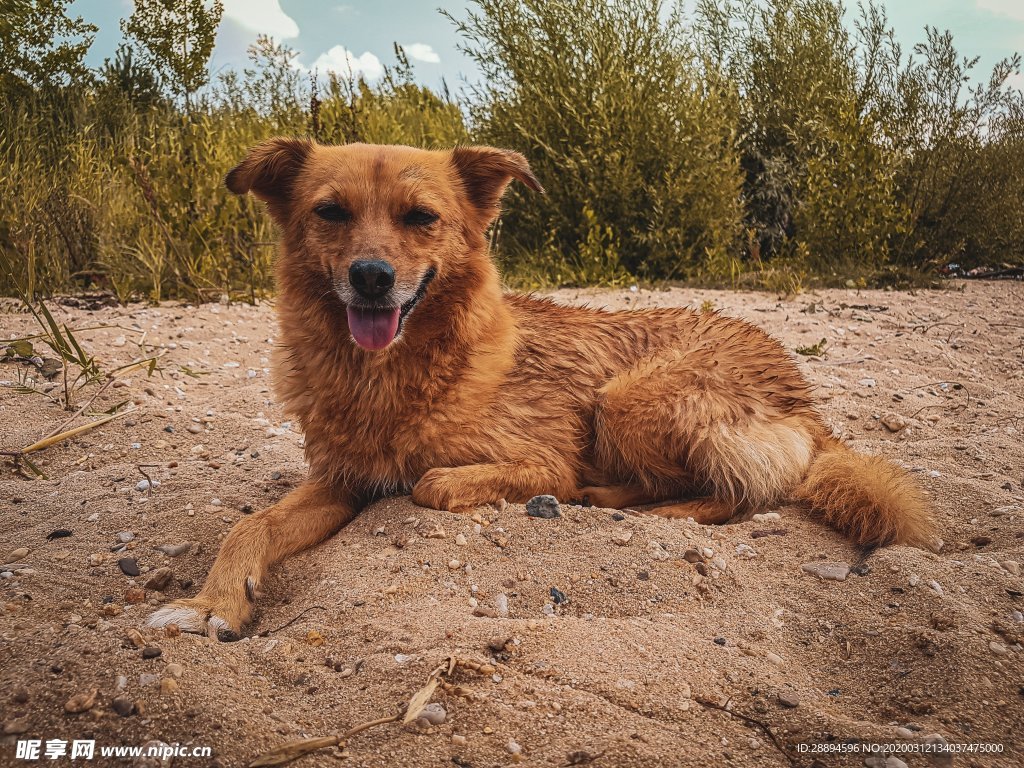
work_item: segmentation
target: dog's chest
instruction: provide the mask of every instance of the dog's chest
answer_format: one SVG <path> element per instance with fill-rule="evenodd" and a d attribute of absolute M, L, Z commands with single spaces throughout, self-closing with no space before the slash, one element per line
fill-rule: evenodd
<path fill-rule="evenodd" d="M 479 460 L 477 445 L 487 422 L 487 408 L 470 409 L 454 388 L 449 388 L 436 377 L 410 375 L 394 376 L 391 371 L 328 369 L 323 368 L 306 377 L 306 383 L 293 399 L 297 416 L 305 431 L 306 453 L 312 470 L 353 486 L 380 491 L 407 491 L 427 469 L 438 466 L 454 466 Z"/>

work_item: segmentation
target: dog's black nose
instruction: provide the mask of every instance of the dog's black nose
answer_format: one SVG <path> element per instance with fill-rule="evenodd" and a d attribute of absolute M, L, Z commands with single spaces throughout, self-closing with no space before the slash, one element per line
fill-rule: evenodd
<path fill-rule="evenodd" d="M 349 278 L 351 284 L 358 294 L 367 299 L 377 299 L 383 296 L 395 285 L 395 273 L 393 267 L 387 262 L 380 260 L 357 260 L 352 263 L 349 270 Z"/>

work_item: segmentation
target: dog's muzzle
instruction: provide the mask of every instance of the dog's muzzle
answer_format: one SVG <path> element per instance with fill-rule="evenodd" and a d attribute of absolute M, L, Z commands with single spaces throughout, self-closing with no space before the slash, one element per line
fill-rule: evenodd
<path fill-rule="evenodd" d="M 384 261 L 356 261 L 349 270 L 351 284 L 360 298 L 374 301 L 369 304 L 347 304 L 348 325 L 353 338 L 360 347 L 370 351 L 377 351 L 385 348 L 400 335 L 404 319 L 424 297 L 430 283 L 436 276 L 436 270 L 430 267 L 424 275 L 412 298 L 400 305 L 386 302 L 386 298 L 392 291 L 395 280 L 394 269 Z"/>

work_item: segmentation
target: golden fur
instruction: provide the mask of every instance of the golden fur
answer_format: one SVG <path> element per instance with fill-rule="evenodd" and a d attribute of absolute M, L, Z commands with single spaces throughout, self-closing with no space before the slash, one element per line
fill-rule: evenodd
<path fill-rule="evenodd" d="M 486 147 L 438 151 L 357 144 L 335 147 L 278 138 L 254 148 L 226 180 L 233 193 L 252 192 L 266 202 L 282 233 L 278 275 L 280 338 L 274 369 L 279 400 L 304 429 L 310 479 L 282 502 L 235 525 L 197 598 L 173 603 L 153 616 L 151 624 L 178 623 L 184 630 L 237 632 L 249 618 L 253 597 L 270 564 L 332 535 L 372 499 L 409 491 L 417 504 L 458 512 L 503 499 L 519 503 L 541 493 L 613 507 L 674 501 L 650 511 L 710 523 L 785 502 L 801 502 L 860 544 L 926 543 L 931 529 L 924 497 L 906 473 L 881 458 L 858 455 L 834 439 L 815 407 L 808 384 L 781 344 L 745 321 L 681 308 L 610 312 L 503 293 L 484 235 L 498 212 L 501 195 L 512 178 L 540 189 L 522 155 Z M 421 295 L 393 342 L 376 352 L 354 342 L 343 297 L 351 293 L 345 277 L 354 259 L 381 259 L 394 267 L 396 293 Z M 439 214 L 436 222 L 409 224 L 410 209 Z M 328 203 L 346 219 L 327 221 L 314 211 Z"/>

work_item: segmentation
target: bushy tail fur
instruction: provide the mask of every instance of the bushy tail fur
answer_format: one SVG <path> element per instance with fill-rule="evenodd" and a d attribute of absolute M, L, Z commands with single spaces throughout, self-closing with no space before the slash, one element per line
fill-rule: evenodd
<path fill-rule="evenodd" d="M 826 522 L 858 543 L 866 545 L 906 544 L 930 548 L 934 546 L 933 525 L 924 493 L 905 470 L 881 457 L 859 454 L 837 440 L 830 439 L 814 457 L 804 480 L 793 493 L 793 499 L 809 504 L 812 511 L 822 516 Z"/>

